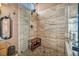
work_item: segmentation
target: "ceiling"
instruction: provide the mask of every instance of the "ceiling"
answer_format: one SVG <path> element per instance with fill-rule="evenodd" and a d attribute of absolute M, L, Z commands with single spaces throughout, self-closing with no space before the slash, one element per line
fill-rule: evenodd
<path fill-rule="evenodd" d="M 37 11 L 41 11 L 47 9 L 56 5 L 58 4 L 56 3 L 20 3 L 20 5 L 27 9 L 33 10 L 36 9 Z"/>

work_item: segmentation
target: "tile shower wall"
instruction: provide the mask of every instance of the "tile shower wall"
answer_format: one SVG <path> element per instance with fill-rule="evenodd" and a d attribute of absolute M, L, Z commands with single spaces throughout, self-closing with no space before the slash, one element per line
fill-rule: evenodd
<path fill-rule="evenodd" d="M 53 51 L 54 49 L 54 52 L 50 52 L 49 54 L 54 53 L 56 53 L 56 55 L 65 55 L 65 42 L 67 39 L 67 4 L 59 4 L 57 5 L 56 5 L 50 8 L 43 11 L 40 11 L 39 14 L 38 19 L 39 17 L 39 23 L 43 25 L 41 26 L 43 27 L 37 26 L 40 27 L 40 30 L 38 28 L 38 34 L 42 39 L 42 46 L 48 48 L 52 49 Z M 39 32 L 41 31 L 39 30 L 43 31 L 44 32 Z"/>
<path fill-rule="evenodd" d="M 18 39 L 18 8 L 17 10 L 18 6 L 17 4 L 12 4 L 8 3 L 10 4 L 2 4 L 1 10 L 1 14 L 0 17 L 6 16 L 10 15 L 12 22 L 12 37 L 10 39 L 6 40 L 4 40 L 0 41 L 0 50 L 0 55 L 6 55 L 7 49 L 8 47 L 14 45 L 15 46 L 17 51 L 19 50 L 17 50 L 18 48 L 18 43 L 17 45 L 18 41 L 17 43 Z M 2 49 L 3 47 L 3 50 L 1 50 Z M 1 54 L 1 52 L 2 52 L 2 53 Z"/>
<path fill-rule="evenodd" d="M 37 13 L 33 12 L 35 13 L 31 14 L 30 19 L 30 40 L 36 38 L 37 36 L 37 26 L 38 28 L 37 21 L 38 21 L 37 18 Z M 31 27 L 32 25 L 32 29 Z"/>
<path fill-rule="evenodd" d="M 29 32 L 30 24 L 29 26 L 30 16 L 30 11 L 26 9 L 25 9 L 20 6 L 18 9 L 18 16 L 19 22 L 18 20 L 18 25 L 19 31 L 18 29 L 18 34 L 19 38 L 18 36 L 18 41 L 19 45 L 18 43 L 19 49 L 19 55 L 22 55 L 22 53 L 26 52 L 24 51 L 28 49 L 28 44 L 29 36 Z"/>

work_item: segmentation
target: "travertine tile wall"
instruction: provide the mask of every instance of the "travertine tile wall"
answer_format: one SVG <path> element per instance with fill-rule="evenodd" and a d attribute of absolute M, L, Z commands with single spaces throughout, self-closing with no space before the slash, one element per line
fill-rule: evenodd
<path fill-rule="evenodd" d="M 19 27 L 18 32 L 18 41 L 19 51 L 18 49 L 19 55 L 22 55 L 22 53 L 26 52 L 24 51 L 28 49 L 28 41 L 30 37 L 29 37 L 30 23 L 30 11 L 26 9 L 22 8 L 24 7 L 18 6 L 18 29 Z"/>
<path fill-rule="evenodd" d="M 1 15 L 0 16 L 6 16 L 10 15 L 11 16 L 12 24 L 12 38 L 7 40 L 0 41 L 0 48 L 2 49 L 2 48 L 6 49 L 10 46 L 14 45 L 15 47 L 16 45 L 16 49 L 19 55 L 21 55 L 21 53 L 23 53 L 27 48 L 28 50 L 28 44 L 29 34 L 29 30 L 30 24 L 29 26 L 30 21 L 29 23 L 30 19 L 30 14 L 31 14 L 29 10 L 25 9 L 24 8 L 24 7 L 17 5 L 19 4 L 13 4 L 15 3 L 11 4 L 10 3 L 8 4 L 2 4 L 1 11 Z M 3 53 L 1 54 L 0 55 L 6 55 L 7 51 L 7 50 Z M 1 50 L 0 49 L 0 53 L 4 51 L 5 50 Z M 14 15 L 14 13 L 15 13 L 15 14 Z M 6 52 L 6 53 L 5 54 L 5 52 Z"/>
<path fill-rule="evenodd" d="M 38 19 L 37 18 L 37 13 L 34 13 L 30 15 L 30 36 L 30 40 L 36 38 L 37 36 L 37 27 L 38 27 L 37 23 Z M 32 25 L 34 27 L 31 28 Z"/>
<path fill-rule="evenodd" d="M 43 27 L 37 26 L 40 27 L 40 30 L 43 31 L 44 36 L 43 34 L 42 36 L 42 31 L 41 33 L 38 28 L 38 33 L 39 31 L 38 35 L 42 38 L 42 46 L 47 47 L 45 48 L 50 48 L 56 52 L 56 55 L 65 55 L 65 42 L 67 38 L 67 4 L 59 4 L 57 5 L 56 5 L 46 10 L 39 12 L 39 17 L 38 15 L 39 21 L 39 23 L 43 25 L 41 26 Z M 54 52 L 50 52 L 50 54 L 52 53 Z"/>
<path fill-rule="evenodd" d="M 10 39 L 7 40 L 2 40 L 2 41 L 0 41 L 0 55 L 6 55 L 6 53 L 5 52 L 7 52 L 7 51 L 1 50 L 1 48 L 6 49 L 10 46 L 15 45 L 17 51 L 19 51 L 17 50 L 18 49 L 18 9 L 17 9 L 18 8 L 18 5 L 17 4 L 10 4 L 10 3 L 9 4 L 2 4 L 2 6 L 1 6 L 1 14 L 0 17 L 7 16 L 10 15 L 12 21 L 12 37 Z M 14 13 L 15 13 L 15 14 Z M 2 46 L 2 47 L 1 47 Z M 4 52 L 4 53 L 3 52 Z M 1 54 L 2 53 L 2 54 Z"/>

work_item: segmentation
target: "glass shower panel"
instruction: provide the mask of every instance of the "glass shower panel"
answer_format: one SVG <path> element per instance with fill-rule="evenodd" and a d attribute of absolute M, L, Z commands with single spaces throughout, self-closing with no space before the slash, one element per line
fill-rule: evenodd
<path fill-rule="evenodd" d="M 78 16 L 77 18 L 78 10 L 78 4 L 72 3 L 74 4 L 69 4 L 69 8 L 68 17 L 68 31 L 69 41 L 72 43 L 71 48 L 72 46 L 72 51 L 73 55 L 78 55 L 78 50 L 77 52 L 78 44 Z"/>

